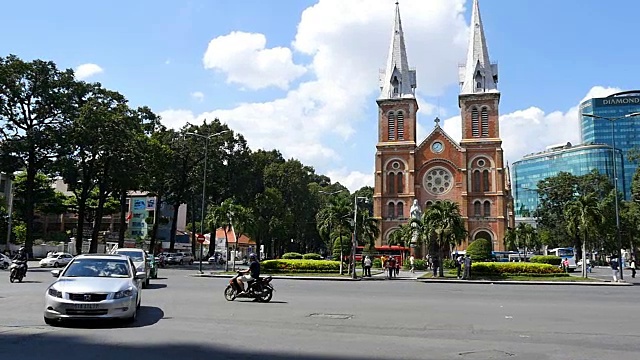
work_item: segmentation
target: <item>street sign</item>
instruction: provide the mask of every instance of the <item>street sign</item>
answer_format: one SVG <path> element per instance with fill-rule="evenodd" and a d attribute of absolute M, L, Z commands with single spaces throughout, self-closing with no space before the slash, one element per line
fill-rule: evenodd
<path fill-rule="evenodd" d="M 205 236 L 201 234 L 197 234 L 196 239 L 198 243 L 203 244 L 205 241 Z"/>

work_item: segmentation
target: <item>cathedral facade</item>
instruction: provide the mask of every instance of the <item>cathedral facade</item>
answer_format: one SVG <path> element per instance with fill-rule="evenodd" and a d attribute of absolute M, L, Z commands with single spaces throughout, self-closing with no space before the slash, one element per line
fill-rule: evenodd
<path fill-rule="evenodd" d="M 472 5 L 471 31 L 466 63 L 459 67 L 460 92 L 458 99 L 461 114 L 462 138 L 459 143 L 446 134 L 436 118 L 434 128 L 425 139 L 417 139 L 416 127 L 418 107 L 415 92 L 417 86 L 416 71 L 409 66 L 399 8 L 397 2 L 394 25 L 386 68 L 380 71 L 380 95 L 377 100 L 378 108 L 378 139 L 375 158 L 374 215 L 379 221 L 380 229 L 379 245 L 387 245 L 390 235 L 409 220 L 411 207 L 415 200 L 424 213 L 435 202 L 448 200 L 458 203 L 468 231 L 468 239 L 458 248 L 463 251 L 470 242 L 480 238 L 492 241 L 494 251 L 504 250 L 503 240 L 506 230 L 514 225 L 513 200 L 511 193 L 509 167 L 504 165 L 502 145 L 499 132 L 499 109 L 500 93 L 497 88 L 498 68 L 490 60 L 477 0 Z"/>

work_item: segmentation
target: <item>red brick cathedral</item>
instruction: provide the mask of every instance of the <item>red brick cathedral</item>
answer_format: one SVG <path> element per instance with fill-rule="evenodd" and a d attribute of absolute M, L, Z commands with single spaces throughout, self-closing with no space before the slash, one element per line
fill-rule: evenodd
<path fill-rule="evenodd" d="M 376 148 L 375 165 L 374 216 L 380 220 L 381 233 L 378 245 L 386 245 L 391 233 L 408 221 L 412 204 L 416 200 L 423 212 L 437 201 L 448 200 L 458 203 L 469 233 L 467 241 L 459 248 L 464 250 L 470 241 L 480 238 L 491 239 L 495 251 L 504 250 L 503 239 L 508 226 L 513 226 L 513 200 L 511 194 L 509 168 L 504 166 L 502 143 L 499 133 L 499 108 L 500 93 L 497 88 L 498 68 L 490 60 L 477 0 L 473 0 L 473 4 L 469 45 L 466 63 L 459 68 L 460 89 L 459 100 L 462 122 L 462 138 L 459 144 L 445 133 L 436 117 L 434 130 L 418 143 L 416 128 L 416 117 L 418 106 L 415 95 L 416 85 L 416 70 L 409 67 L 399 9 L 396 2 L 395 20 L 386 68 L 380 72 L 380 84 L 381 92 L 377 102 L 379 108 L 378 123 L 378 142 Z"/>

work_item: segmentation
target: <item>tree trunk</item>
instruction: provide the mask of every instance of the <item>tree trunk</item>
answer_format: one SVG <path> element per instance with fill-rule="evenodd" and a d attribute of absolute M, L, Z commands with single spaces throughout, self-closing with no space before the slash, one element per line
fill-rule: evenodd
<path fill-rule="evenodd" d="M 170 240 L 170 247 L 169 252 L 173 252 L 175 247 L 176 236 L 177 228 L 177 220 L 180 204 L 178 203 L 173 205 L 174 209 L 173 210 L 173 216 L 171 225 Z"/>
<path fill-rule="evenodd" d="M 228 271 L 229 253 L 228 236 L 226 227 L 224 228 L 225 240 L 225 247 L 226 251 L 225 258 L 225 271 Z"/>
<path fill-rule="evenodd" d="M 82 253 L 83 235 L 84 225 L 86 213 L 86 198 L 81 195 L 78 199 L 78 212 L 77 217 L 78 221 L 75 239 L 76 252 L 78 255 Z"/>
<path fill-rule="evenodd" d="M 93 228 L 92 235 L 89 252 L 92 253 L 96 253 L 97 251 L 98 240 L 101 228 L 103 215 L 104 211 L 104 207 L 106 200 L 107 193 L 106 189 L 106 183 L 102 180 L 99 185 L 98 196 L 98 205 L 96 211 Z"/>
<path fill-rule="evenodd" d="M 155 216 L 150 242 L 150 250 L 154 255 L 156 252 L 156 244 L 157 234 L 159 227 L 159 223 L 162 217 L 160 212 L 161 210 L 161 194 L 156 194 L 155 210 L 154 212 Z"/>
<path fill-rule="evenodd" d="M 439 267 L 438 271 L 439 273 L 439 277 L 444 277 L 444 262 L 442 244 L 442 238 L 440 238 L 439 241 L 438 251 Z"/>
<path fill-rule="evenodd" d="M 26 234 L 25 249 L 30 259 L 33 255 L 34 219 L 35 206 L 34 205 L 34 187 L 37 170 L 34 163 L 34 151 L 29 151 L 25 188 L 26 186 L 25 199 L 26 211 L 25 215 L 26 229 Z"/>
<path fill-rule="evenodd" d="M 195 205 L 195 200 L 192 200 L 191 213 L 191 221 L 192 225 L 191 238 L 191 242 L 192 254 L 195 259 L 196 253 L 196 236 L 197 228 L 196 230 L 195 210 L 196 206 Z M 202 244 L 199 245 L 202 246 Z"/>
<path fill-rule="evenodd" d="M 343 270 L 343 256 L 344 258 L 343 251 L 343 245 L 342 236 L 342 232 L 341 232 L 339 237 L 340 241 L 340 264 L 339 269 L 340 275 L 342 275 L 344 274 Z"/>
<path fill-rule="evenodd" d="M 119 215 L 120 225 L 118 233 L 118 246 L 119 248 L 124 246 L 125 233 L 127 227 L 126 218 L 128 210 L 126 202 L 127 196 L 127 189 L 121 189 L 120 198 L 120 213 Z"/>

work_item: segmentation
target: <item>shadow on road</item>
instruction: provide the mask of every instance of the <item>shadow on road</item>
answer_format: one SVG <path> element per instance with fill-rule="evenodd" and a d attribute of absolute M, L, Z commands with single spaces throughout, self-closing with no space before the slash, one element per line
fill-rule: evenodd
<path fill-rule="evenodd" d="M 116 320 L 75 320 L 62 322 L 55 325 L 58 327 L 63 327 L 85 329 L 105 329 L 129 327 L 130 328 L 139 328 L 153 325 L 160 321 L 164 316 L 164 313 L 162 309 L 156 307 L 146 306 L 141 306 L 138 312 L 138 316 L 135 322 L 131 324 L 123 324 L 122 321 Z"/>
<path fill-rule="evenodd" d="M 42 283 L 42 281 L 30 280 L 24 280 L 20 282 L 19 281 L 15 281 L 14 284 L 19 284 L 23 283 L 21 284 L 38 283 Z"/>
<path fill-rule="evenodd" d="M 144 290 L 149 290 L 166 288 L 167 286 L 167 284 L 160 283 L 156 283 L 150 282 Z"/>
<path fill-rule="evenodd" d="M 188 344 L 173 343 L 165 345 L 154 344 L 148 346 L 143 341 L 133 346 L 120 343 L 116 345 L 102 342 L 92 342 L 72 336 L 58 335 L 54 332 L 39 334 L 37 338 L 37 346 L 30 346 L 26 345 L 33 341 L 33 335 L 10 333 L 4 333 L 0 340 L 3 358 L 26 360 L 36 359 L 59 360 L 69 360 L 69 353 L 61 349 L 73 349 L 74 353 L 88 355 L 93 358 L 106 359 L 178 359 L 186 357 L 190 360 L 206 359 L 227 360 L 236 359 L 287 360 L 291 359 L 310 360 L 364 360 L 368 357 L 344 357 L 313 355 L 304 355 L 297 353 L 267 353 L 245 349 L 234 349 L 212 345 Z M 25 352 L 25 344 L 29 349 Z"/>

